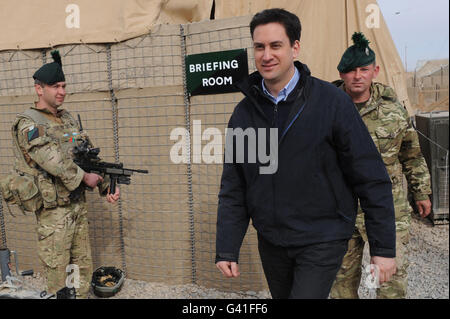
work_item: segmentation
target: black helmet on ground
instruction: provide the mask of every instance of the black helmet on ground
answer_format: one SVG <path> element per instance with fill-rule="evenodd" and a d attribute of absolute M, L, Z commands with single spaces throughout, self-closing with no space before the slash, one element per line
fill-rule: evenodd
<path fill-rule="evenodd" d="M 91 284 L 94 294 L 99 297 L 105 298 L 114 296 L 121 288 L 123 284 L 125 277 L 123 271 L 115 267 L 107 267 L 103 266 L 98 268 L 93 272 Z"/>

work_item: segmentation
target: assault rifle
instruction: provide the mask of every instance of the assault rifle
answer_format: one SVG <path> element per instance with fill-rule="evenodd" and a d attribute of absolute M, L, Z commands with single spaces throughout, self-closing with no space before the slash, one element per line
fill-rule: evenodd
<path fill-rule="evenodd" d="M 134 173 L 148 174 L 148 170 L 123 168 L 123 163 L 111 163 L 102 161 L 98 156 L 100 152 L 100 148 L 91 148 L 88 140 L 85 140 L 73 148 L 74 159 L 74 163 L 84 170 L 86 172 L 91 173 L 95 173 L 102 176 L 108 175 L 110 178 L 110 188 L 109 193 L 114 195 L 117 184 L 124 184 L 129 185 L 131 181 L 131 175 Z M 81 120 L 78 114 L 78 119 L 80 126 L 80 132 L 83 131 Z M 76 196 L 78 194 L 72 194 Z"/>

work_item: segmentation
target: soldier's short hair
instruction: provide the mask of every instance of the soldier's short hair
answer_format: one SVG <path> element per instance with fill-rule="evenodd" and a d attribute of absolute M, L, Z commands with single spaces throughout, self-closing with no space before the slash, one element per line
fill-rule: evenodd
<path fill-rule="evenodd" d="M 277 8 L 267 9 L 255 14 L 250 23 L 250 28 L 252 39 L 255 28 L 260 25 L 264 25 L 270 23 L 279 23 L 283 26 L 292 46 L 296 40 L 300 41 L 301 33 L 301 23 L 298 17 L 294 14 L 283 9 Z"/>
<path fill-rule="evenodd" d="M 44 83 L 41 81 L 37 79 L 35 79 L 34 82 L 34 84 L 36 84 L 42 87 L 44 87 L 45 83 Z"/>

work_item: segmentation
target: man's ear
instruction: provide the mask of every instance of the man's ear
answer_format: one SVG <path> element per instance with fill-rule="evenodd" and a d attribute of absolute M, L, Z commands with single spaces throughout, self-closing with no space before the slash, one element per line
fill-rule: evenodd
<path fill-rule="evenodd" d="M 43 87 L 39 84 L 35 84 L 35 89 L 36 93 L 39 97 L 43 95 Z"/>
<path fill-rule="evenodd" d="M 293 51 L 293 58 L 295 59 L 299 56 L 300 50 L 300 46 L 301 46 L 299 41 L 297 40 L 296 39 L 292 47 Z"/>
<path fill-rule="evenodd" d="M 380 69 L 379 65 L 376 65 L 374 69 L 374 75 L 373 77 L 374 79 L 378 76 Z"/>

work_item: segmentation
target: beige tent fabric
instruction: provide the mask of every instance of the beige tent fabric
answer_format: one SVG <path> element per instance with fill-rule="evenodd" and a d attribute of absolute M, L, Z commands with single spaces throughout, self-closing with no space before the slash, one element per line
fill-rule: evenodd
<path fill-rule="evenodd" d="M 1 0 L 0 21 L 0 50 L 17 49 L 27 49 L 52 47 L 62 44 L 119 42 L 148 33 L 156 24 L 180 24 L 209 19 L 213 0 L 94 0 L 22 0 L 18 2 L 10 0 Z"/>
<path fill-rule="evenodd" d="M 17 49 L 31 49 L 52 47 L 63 44 L 119 42 L 149 33 L 159 24 L 182 24 L 209 19 L 213 0 L 95 0 L 58 0 L 23 0 L 18 4 L 12 1 L 2 0 L 2 9 L 0 13 L 0 50 Z M 377 0 L 297 0 L 215 0 L 215 19 L 219 19 L 251 15 L 266 8 L 281 7 L 295 13 L 300 17 L 303 27 L 300 60 L 308 64 L 313 74 L 320 78 L 331 81 L 338 77 L 336 67 L 343 52 L 351 44 L 351 35 L 356 31 L 363 31 L 372 43 L 372 47 L 377 55 L 381 70 L 378 80 L 395 88 L 400 99 L 411 112 L 406 89 L 406 80 L 402 63 L 380 10 L 379 17 L 379 25 L 370 28 L 367 23 L 373 22 L 370 17 L 376 15 L 373 8 Z"/>
<path fill-rule="evenodd" d="M 246 1 L 236 0 L 216 0 L 215 17 L 217 19 L 246 15 L 251 15 L 268 8 L 283 8 L 298 15 L 302 24 L 301 49 L 299 60 L 307 64 L 311 70 L 312 75 L 331 82 L 339 78 L 337 66 L 343 53 L 347 47 L 353 44 L 351 37 L 354 32 L 362 31 L 371 43 L 371 48 L 375 51 L 381 70 L 377 80 L 393 87 L 411 115 L 415 112 L 411 110 L 407 94 L 405 73 L 401 60 L 384 19 L 380 9 L 379 16 L 374 11 L 375 0 L 343 0 L 339 1 L 321 0 L 250 0 Z M 379 24 L 372 20 L 373 16 L 379 17 Z"/>

